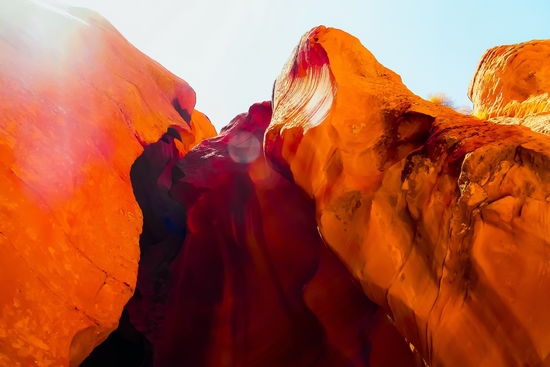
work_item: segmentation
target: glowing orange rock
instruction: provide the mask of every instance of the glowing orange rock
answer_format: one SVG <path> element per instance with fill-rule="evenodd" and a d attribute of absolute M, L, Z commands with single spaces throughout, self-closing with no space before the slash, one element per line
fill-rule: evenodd
<path fill-rule="evenodd" d="M 142 215 L 134 197 L 130 175 L 130 168 L 145 146 L 158 140 L 170 127 L 178 132 L 180 153 L 185 153 L 199 138 L 212 134 L 200 114 L 194 112 L 195 94 L 189 86 L 133 47 L 105 20 L 96 14 L 82 9 L 58 8 L 22 1 L 0 3 L 0 21 L 2 25 L 0 46 L 0 230 L 0 366 L 75 366 L 116 327 L 123 307 L 133 293 L 139 256 L 138 240 L 142 224 Z"/>
<path fill-rule="evenodd" d="M 380 65 L 357 39 L 339 30 L 318 27 L 305 35 L 279 77 L 274 88 L 273 119 L 266 133 L 265 152 L 269 161 L 278 171 L 301 187 L 315 202 L 319 230 L 323 238 L 360 282 L 366 295 L 386 310 L 405 337 L 419 351 L 429 366 L 550 366 L 550 274 L 548 268 L 550 192 L 550 138 L 521 127 L 499 125 L 462 115 L 448 108 L 431 104 L 408 91 L 396 74 Z"/>
<path fill-rule="evenodd" d="M 550 40 L 540 40 L 518 44 L 495 47 L 485 52 L 470 84 L 469 95 L 474 104 L 474 115 L 502 124 L 510 124 L 526 126 L 537 132 L 550 133 Z"/>

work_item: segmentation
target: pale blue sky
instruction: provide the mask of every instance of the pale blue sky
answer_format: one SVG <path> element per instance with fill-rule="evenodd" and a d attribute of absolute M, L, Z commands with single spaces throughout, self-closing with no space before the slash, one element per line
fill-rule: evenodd
<path fill-rule="evenodd" d="M 401 75 L 404 83 L 415 93 L 425 98 L 430 93 L 442 92 L 453 98 L 458 105 L 471 105 L 466 95 L 469 82 L 484 50 L 497 45 L 515 43 L 536 39 L 550 38 L 550 0 L 438 0 L 331 0 L 61 0 L 66 3 L 96 10 L 109 20 L 128 40 L 145 53 L 188 82 L 197 91 L 197 108 L 208 115 L 218 130 L 237 114 L 246 111 L 252 103 L 270 99 L 273 82 L 303 33 L 320 24 L 342 29 L 359 38 L 381 63 Z"/>

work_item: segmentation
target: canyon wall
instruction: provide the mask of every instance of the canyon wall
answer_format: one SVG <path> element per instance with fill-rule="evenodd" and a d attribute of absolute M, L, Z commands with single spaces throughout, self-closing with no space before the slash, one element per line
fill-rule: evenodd
<path fill-rule="evenodd" d="M 384 67 L 356 38 L 336 28 L 316 27 L 304 35 L 274 84 L 272 100 L 255 104 L 232 120 L 218 135 L 206 115 L 196 110 L 194 89 L 132 46 L 100 15 L 84 9 L 22 1 L 0 3 L 0 325 L 0 365 L 12 366 L 157 367 L 188 366 L 433 366 L 550 366 L 549 263 L 550 140 L 548 136 L 550 79 L 548 40 L 492 48 L 483 55 L 468 91 L 475 107 L 472 116 L 423 100 L 408 90 L 396 73 Z"/>
<path fill-rule="evenodd" d="M 116 328 L 122 309 L 134 292 L 139 260 L 139 237 L 142 230 L 142 213 L 134 196 L 130 174 L 131 167 L 146 146 L 157 141 L 169 130 L 177 131 L 177 148 L 182 155 L 205 136 L 215 135 L 214 128 L 194 111 L 195 94 L 191 87 L 132 46 L 104 19 L 97 14 L 81 9 L 53 9 L 30 2 L 17 1 L 0 3 L 0 171 L 0 286 L 0 366 L 76 366 Z"/>

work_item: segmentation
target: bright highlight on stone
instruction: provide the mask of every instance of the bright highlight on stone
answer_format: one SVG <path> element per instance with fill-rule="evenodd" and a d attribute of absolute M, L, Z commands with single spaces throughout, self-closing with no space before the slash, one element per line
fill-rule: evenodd
<path fill-rule="evenodd" d="M 550 199 L 549 40 L 495 47 L 483 55 L 468 92 L 476 110 L 469 116 L 412 95 L 395 72 L 383 67 L 356 38 L 340 30 L 318 26 L 304 35 L 275 82 L 272 101 L 254 104 L 217 133 L 205 114 L 196 110 L 194 89 L 133 47 L 104 18 L 88 10 L 22 1 L 0 3 L 0 366 L 166 367 L 191 366 L 379 367 L 550 366 L 550 275 L 548 271 Z"/>

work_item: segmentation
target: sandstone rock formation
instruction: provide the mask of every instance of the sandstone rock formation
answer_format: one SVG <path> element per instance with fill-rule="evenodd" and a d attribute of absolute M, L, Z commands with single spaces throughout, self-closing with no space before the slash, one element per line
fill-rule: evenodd
<path fill-rule="evenodd" d="M 272 165 L 287 178 L 301 187 L 315 202 L 319 231 L 324 239 L 361 283 L 365 294 L 387 312 L 408 341 L 418 349 L 429 366 L 531 366 L 550 365 L 550 316 L 546 311 L 550 305 L 550 275 L 548 271 L 550 176 L 550 141 L 547 136 L 535 133 L 524 127 L 497 125 L 424 101 L 407 90 L 397 75 L 384 67 L 353 37 L 339 30 L 317 27 L 304 36 L 275 84 L 273 119 L 266 133 L 265 152 Z"/>
<path fill-rule="evenodd" d="M 180 156 L 204 137 L 216 134 L 209 122 L 194 109 L 195 93 L 189 86 L 133 47 L 105 20 L 96 14 L 82 9 L 56 8 L 24 1 L 0 3 L 0 204 L 0 366 L 76 366 L 116 327 L 123 307 L 134 291 L 139 254 L 138 242 L 142 226 L 142 214 L 134 197 L 130 173 L 131 167 L 144 148 L 171 131 Z"/>
<path fill-rule="evenodd" d="M 305 34 L 275 84 L 272 101 L 256 104 L 230 122 L 218 136 L 207 117 L 194 109 L 196 95 L 190 86 L 135 49 L 105 19 L 87 10 L 55 7 L 24 1 L 0 3 L 0 354 L 0 366 L 118 366 L 328 366 L 550 366 L 550 280 L 549 267 L 550 137 L 537 132 L 548 133 L 550 74 L 548 40 L 490 49 L 483 57 L 470 88 L 476 116 L 466 116 L 413 95 L 402 83 L 398 75 L 384 67 L 354 37 L 335 29 L 318 27 Z M 116 332 L 86 360 L 86 356 L 116 328 Z"/>
<path fill-rule="evenodd" d="M 187 218 L 186 229 L 159 236 L 149 251 L 144 249 L 139 276 L 143 281 L 139 299 L 135 298 L 127 305 L 132 323 L 153 343 L 155 366 L 417 366 L 413 353 L 383 312 L 364 295 L 354 283 L 344 267 L 325 246 L 318 234 L 312 206 L 304 197 L 299 189 L 269 167 L 262 154 L 263 134 L 271 119 L 271 104 L 266 102 L 251 107 L 248 113 L 237 116 L 217 137 L 205 140 L 183 158 L 172 171 L 173 184 L 170 196 L 180 204 L 165 201 L 159 206 L 173 209 L 165 223 Z M 169 227 L 181 228 L 181 223 Z M 183 216 L 178 209 L 185 209 Z"/>
<path fill-rule="evenodd" d="M 481 59 L 469 89 L 469 97 L 474 103 L 474 115 L 502 124 L 510 124 L 526 126 L 537 132 L 550 133 L 550 40 L 525 42 L 520 44 L 494 47 L 486 52 Z"/>

